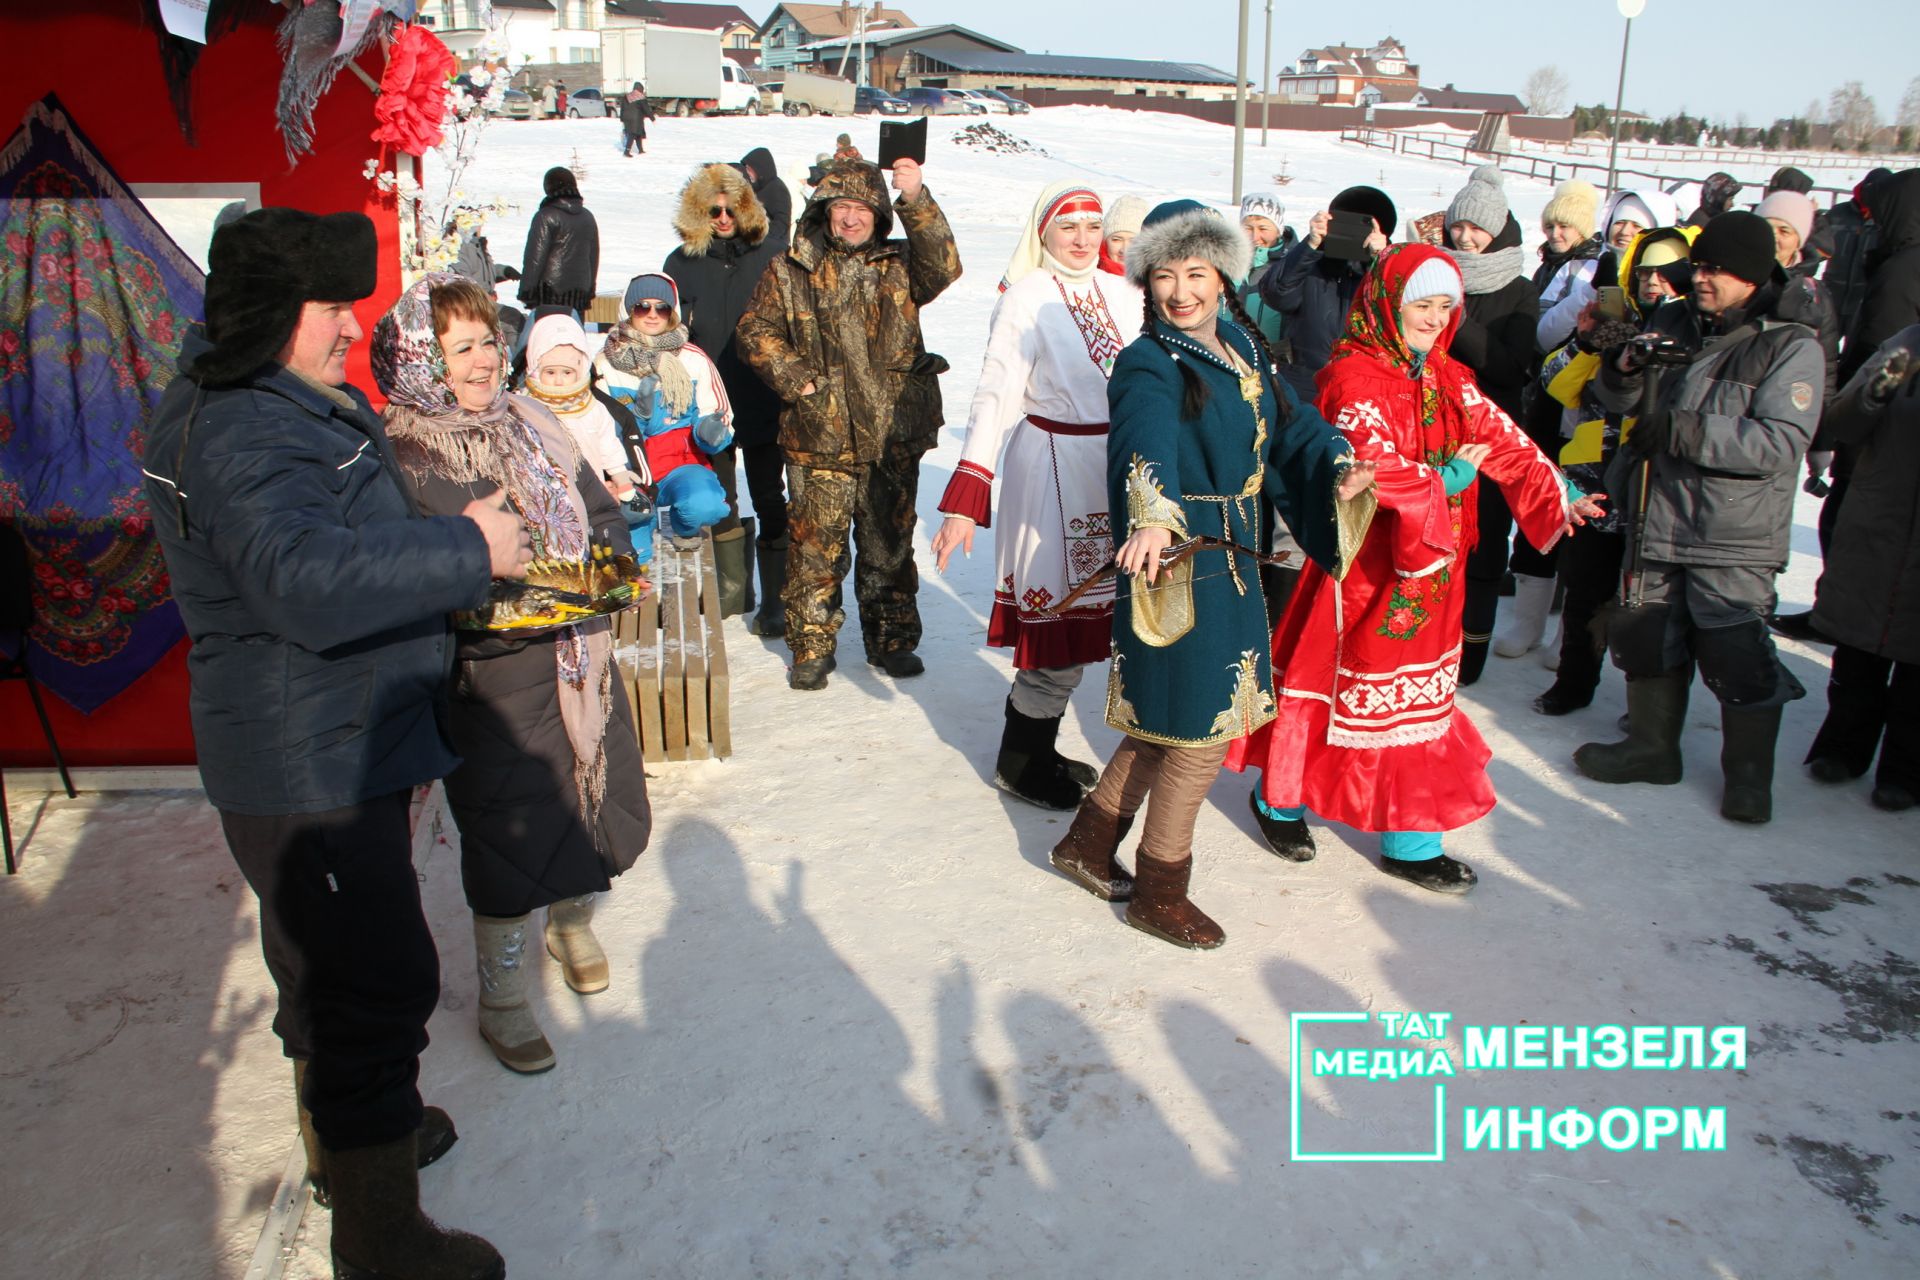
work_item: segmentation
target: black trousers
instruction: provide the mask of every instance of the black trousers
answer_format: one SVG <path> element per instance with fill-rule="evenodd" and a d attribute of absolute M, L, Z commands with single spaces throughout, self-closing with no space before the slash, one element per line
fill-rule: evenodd
<path fill-rule="evenodd" d="M 1590 695 L 1600 681 L 1606 650 L 1604 612 L 1618 593 L 1627 540 L 1626 534 L 1586 525 L 1558 545 L 1560 568 L 1565 587 L 1561 652 L 1556 684 L 1564 690 L 1582 689 Z"/>
<path fill-rule="evenodd" d="M 1466 557 L 1462 650 L 1459 683 L 1466 686 L 1477 682 L 1485 666 L 1498 609 L 1500 583 L 1507 570 L 1513 521 L 1509 508 L 1496 485 L 1482 478 L 1476 485 L 1476 494 L 1466 499 L 1477 503 L 1478 534 L 1476 544 Z"/>
<path fill-rule="evenodd" d="M 439 963 L 411 859 L 408 791 L 400 791 L 344 808 L 308 814 L 253 816 L 222 811 L 223 829 L 236 862 L 260 900 L 262 952 L 280 995 L 274 1026 L 288 1057 L 308 1060 L 303 1098 L 324 1146 L 338 1150 L 383 1144 L 410 1135 L 421 1123 L 422 1105 L 417 1086 L 419 1055 L 429 1042 L 425 1026 L 439 1000 Z"/>
<path fill-rule="evenodd" d="M 1878 751 L 1877 785 L 1920 791 L 1920 665 L 1903 663 L 1839 643 L 1835 647 L 1828 693 L 1829 711 L 1806 757 L 1810 761 L 1821 758 L 1840 760 L 1856 778 L 1866 773 Z"/>
<path fill-rule="evenodd" d="M 738 499 L 738 472 L 744 467 L 749 497 L 758 521 L 757 540 L 771 543 L 788 533 L 785 462 L 777 442 L 768 444 L 731 447 L 711 459 L 729 503 L 730 512 L 727 519 L 714 526 L 715 532 L 725 532 L 738 525 L 740 509 Z"/>

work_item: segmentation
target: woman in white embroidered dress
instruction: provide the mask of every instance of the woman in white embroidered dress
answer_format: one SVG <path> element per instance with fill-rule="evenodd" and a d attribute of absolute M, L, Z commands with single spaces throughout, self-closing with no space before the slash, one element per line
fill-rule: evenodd
<path fill-rule="evenodd" d="M 1002 464 L 996 539 L 996 587 L 987 643 L 1013 649 L 1014 677 L 993 784 L 1030 804 L 1071 811 L 1099 777 L 1093 766 L 1061 757 L 1054 748 L 1061 719 L 1087 664 L 1107 660 L 1111 646 L 1112 580 L 1090 589 L 1069 611 L 1050 613 L 1073 589 L 1097 573 L 1112 556 L 1107 483 L 1107 385 L 1114 362 L 1134 331 L 1144 306 L 1141 291 L 1121 277 L 1097 270 L 1103 238 L 1103 209 L 1099 197 L 1087 187 L 1058 183 L 1041 192 L 1003 279 L 961 460 L 938 507 L 948 514 L 932 546 L 942 573 L 955 550 L 971 553 L 975 529 L 991 525 L 994 466 Z"/>

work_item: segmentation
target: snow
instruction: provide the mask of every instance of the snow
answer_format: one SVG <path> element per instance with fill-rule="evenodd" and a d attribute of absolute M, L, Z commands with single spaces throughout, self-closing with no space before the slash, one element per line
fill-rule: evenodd
<path fill-rule="evenodd" d="M 996 122 L 1052 155 L 990 156 L 945 141 L 967 121 L 935 118 L 927 181 L 957 230 L 967 276 L 926 312 L 928 347 L 949 357 L 948 426 L 920 484 L 926 676 L 895 683 L 862 664 L 855 631 L 824 694 L 786 690 L 783 647 L 730 624 L 736 756 L 653 768 L 654 845 L 604 903 L 598 928 L 615 967 L 608 993 L 577 998 L 545 964 L 536 1003 L 561 1065 L 535 1079 L 505 1073 L 474 1033 L 475 981 L 453 829 L 435 795 L 423 810 L 417 862 L 445 973 L 421 1085 L 460 1125 L 461 1143 L 421 1179 L 429 1212 L 490 1236 L 518 1276 L 615 1277 L 1401 1274 L 1418 1265 L 1470 1276 L 1908 1276 L 1920 1200 L 1914 1082 L 1914 821 L 1868 808 L 1864 784 L 1822 789 L 1796 766 L 1824 710 L 1824 652 L 1783 643 L 1785 661 L 1813 693 L 1787 708 L 1773 825 L 1739 829 L 1719 819 L 1716 704 L 1696 689 L 1681 786 L 1601 788 L 1572 773 L 1572 748 L 1613 734 L 1623 695 L 1613 672 L 1588 711 L 1544 720 L 1527 705 L 1551 679 L 1533 659 L 1498 660 L 1463 700 L 1493 747 L 1499 810 L 1449 843 L 1482 877 L 1472 896 L 1448 900 L 1380 875 L 1369 839 L 1322 827 L 1316 862 L 1286 864 L 1256 842 L 1242 778 L 1223 774 L 1197 824 L 1194 896 L 1228 931 L 1223 951 L 1187 954 L 1141 935 L 1045 865 L 1067 819 L 1010 801 L 987 786 L 1010 670 L 982 641 L 993 560 L 989 535 L 943 579 L 929 568 L 935 502 L 955 462 L 999 274 L 1032 195 L 1048 180 L 1227 202 L 1231 131 L 1175 117 L 1069 107 Z M 217 819 L 195 792 L 43 795 L 15 789 L 8 799 L 24 867 L 0 887 L 0 1275 L 241 1277 L 295 1134 L 250 895 L 225 852 Z M 1448 1081 L 1446 1163 L 1315 1163 L 1291 1158 L 1292 1012 L 1449 1010 L 1455 1064 L 1464 1024 L 1746 1026 L 1751 1050 L 1745 1071 L 1473 1072 Z M 796 174 L 847 122 L 777 119 L 659 121 L 644 158 L 621 159 L 611 121 L 498 124 L 464 187 L 520 202 L 491 228 L 496 258 L 513 262 L 545 168 L 578 150 L 603 240 L 603 291 L 665 257 L 677 187 L 697 161 L 735 158 L 763 142 Z M 1462 1107 L 1604 1107 L 1726 1106 L 1726 1150 L 1461 1152 Z M 1278 134 L 1247 157 L 1250 190 L 1288 165 L 1288 220 L 1298 226 L 1346 184 L 1381 183 L 1411 216 L 1444 207 L 1465 169 L 1342 146 L 1329 135 Z M 1303 1078 L 1299 1138 L 1311 1150 L 1380 1150 L 1432 1143 L 1429 1083 Z M 1097 672 L 1075 698 L 1061 747 L 1089 761 L 1112 750 Z M 1812 500 L 1802 499 L 1784 602 L 1804 606 L 1818 574 Z M 285 1274 L 326 1276 L 326 1211 L 310 1208 Z M 1508 180 L 1531 247 L 1547 185 Z M 1308 1045 L 1383 1047 L 1372 1027 L 1310 1031 Z"/>

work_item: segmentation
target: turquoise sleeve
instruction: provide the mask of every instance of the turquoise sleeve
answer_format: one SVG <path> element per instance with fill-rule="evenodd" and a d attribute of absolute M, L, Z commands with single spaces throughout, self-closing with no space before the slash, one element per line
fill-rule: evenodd
<path fill-rule="evenodd" d="M 1456 456 L 1441 467 L 1445 492 L 1449 496 L 1458 495 L 1474 482 L 1477 472 L 1475 465 L 1469 460 Z"/>

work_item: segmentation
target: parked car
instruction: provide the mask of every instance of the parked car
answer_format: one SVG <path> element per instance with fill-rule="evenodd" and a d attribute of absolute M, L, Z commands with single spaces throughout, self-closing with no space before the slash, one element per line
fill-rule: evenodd
<path fill-rule="evenodd" d="M 885 90 L 869 86 L 856 86 L 855 114 L 908 115 L 912 110 L 909 104 Z"/>
<path fill-rule="evenodd" d="M 947 91 L 955 94 L 970 102 L 981 104 L 987 113 L 1011 114 L 1011 110 L 1006 103 L 992 96 L 985 90 L 973 89 L 951 89 Z"/>
<path fill-rule="evenodd" d="M 601 89 L 594 87 L 584 87 L 568 93 L 566 115 L 570 118 L 590 118 L 618 114 L 617 109 L 609 110 Z"/>
<path fill-rule="evenodd" d="M 499 105 L 490 113 L 495 117 L 503 117 L 526 120 L 532 119 L 534 114 L 534 99 L 527 91 L 515 88 L 508 88 L 502 95 Z"/>
<path fill-rule="evenodd" d="M 954 91 L 932 87 L 915 87 L 904 90 L 898 97 L 908 105 L 910 113 L 920 115 L 985 115 L 988 110 L 984 104 L 970 99 Z"/>
<path fill-rule="evenodd" d="M 985 89 L 972 91 L 975 97 L 984 97 L 990 100 L 1005 104 L 1005 110 L 1010 114 L 1029 114 L 1032 109 L 1030 104 L 999 90 Z"/>
<path fill-rule="evenodd" d="M 782 113 L 784 106 L 784 81 L 774 81 L 761 84 L 759 88 L 760 102 L 763 114 Z"/>

